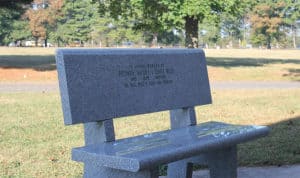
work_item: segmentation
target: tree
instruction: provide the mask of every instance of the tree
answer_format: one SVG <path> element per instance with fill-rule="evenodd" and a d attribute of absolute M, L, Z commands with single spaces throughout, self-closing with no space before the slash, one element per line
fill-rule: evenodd
<path fill-rule="evenodd" d="M 148 30 L 154 32 L 159 32 L 163 30 L 175 28 L 184 29 L 185 31 L 186 46 L 191 48 L 198 47 L 198 24 L 207 18 L 211 20 L 215 20 L 218 21 L 221 13 L 225 11 L 229 11 L 233 12 L 239 5 L 240 0 L 226 0 L 222 1 L 216 0 L 163 0 L 159 1 L 147 0 L 109 0 L 107 1 L 99 1 L 103 3 L 102 4 L 101 9 L 108 9 L 113 17 L 118 17 L 118 15 L 127 16 L 127 15 L 134 16 L 136 25 L 139 29 Z"/>
<path fill-rule="evenodd" d="M 10 33 L 11 25 L 12 21 L 17 17 L 15 16 L 18 16 L 16 12 L 12 13 L 11 12 L 9 9 L 4 8 L 0 8 L 0 43 L 4 41 L 5 37 Z"/>
<path fill-rule="evenodd" d="M 22 6 L 26 4 L 29 4 L 33 1 L 31 0 L 8 0 L 4 1 L 1 1 L 0 8 L 14 9 L 17 10 L 23 9 L 23 7 Z"/>
<path fill-rule="evenodd" d="M 224 12 L 221 16 L 221 22 L 220 26 L 223 39 L 223 41 L 225 40 L 227 44 L 228 45 L 232 47 L 233 45 L 234 47 L 234 42 L 239 42 L 238 46 L 240 47 L 246 44 L 246 40 L 247 27 L 249 23 L 248 20 L 248 15 L 251 10 L 254 6 L 256 2 L 257 1 L 247 0 L 243 0 L 242 2 L 241 0 L 239 7 L 237 8 L 235 13 L 228 12 Z"/>
<path fill-rule="evenodd" d="M 29 22 L 30 27 L 32 35 L 35 39 L 35 46 L 38 46 L 38 40 L 41 38 L 46 38 L 46 27 L 43 25 L 48 22 L 47 15 L 44 10 L 37 10 L 29 9 L 26 15 L 28 16 Z"/>
<path fill-rule="evenodd" d="M 207 19 L 206 19 L 200 24 L 199 25 L 199 34 L 200 36 L 199 41 L 201 45 L 206 47 L 220 45 L 221 39 L 221 29 L 220 24 L 214 21 L 211 21 Z"/>
<path fill-rule="evenodd" d="M 55 41 L 57 41 L 56 36 L 57 35 L 55 35 L 58 29 L 58 19 L 62 17 L 63 15 L 62 8 L 64 0 L 51 0 L 50 3 L 47 14 L 48 13 L 49 14 L 48 16 L 50 17 L 49 22 L 45 24 L 47 28 L 47 37 L 45 41 L 45 46 L 47 46 L 47 39 L 48 37 L 54 40 Z"/>
<path fill-rule="evenodd" d="M 159 1 L 144 1 L 144 4 L 138 0 L 112 0 L 102 1 L 94 0 L 100 3 L 99 10 L 100 16 L 107 15 L 114 19 L 118 23 L 117 21 L 127 21 L 127 27 L 129 27 L 136 32 L 138 31 L 144 33 L 144 38 L 148 38 L 150 35 L 152 46 L 156 46 L 158 40 L 157 38 L 159 33 L 163 32 L 164 28 L 164 25 L 161 20 L 160 16 L 162 16 L 162 12 L 161 6 Z"/>
<path fill-rule="evenodd" d="M 139 41 L 142 37 L 142 33 L 138 33 L 132 30 L 133 26 L 133 24 L 124 19 L 120 19 L 116 21 L 112 19 L 110 19 L 110 24 L 109 22 L 107 32 L 106 34 L 102 34 L 102 36 L 106 38 L 106 40 L 110 39 L 110 41 L 112 41 L 118 46 L 123 44 L 121 43 L 135 42 L 135 43 Z"/>
<path fill-rule="evenodd" d="M 47 41 L 49 37 L 50 31 L 51 31 L 57 26 L 56 21 L 58 17 L 58 15 L 62 6 L 62 0 L 52 0 L 46 1 L 38 0 L 34 0 L 34 5 L 35 3 L 36 7 L 27 10 L 26 15 L 27 16 L 29 20 L 29 24 L 32 34 L 32 35 L 35 39 L 35 43 L 36 47 L 39 39 L 44 40 L 45 43 L 44 46 L 47 46 Z M 42 6 L 37 6 L 37 5 L 41 5 Z"/>
<path fill-rule="evenodd" d="M 30 0 L 12 0 L 10 1 L 1 1 L 0 6 L 0 44 L 3 43 L 9 43 L 10 41 L 9 34 L 12 32 L 13 28 L 14 21 L 18 20 L 23 13 L 27 6 L 24 6 L 32 1 Z"/>
<path fill-rule="evenodd" d="M 93 4 L 91 0 L 65 0 L 62 9 L 62 13 L 64 14 L 60 19 L 59 17 L 58 27 L 58 31 L 62 33 L 57 37 L 66 43 L 70 45 L 74 43 L 78 43 L 82 45 L 90 39 L 92 37 L 90 35 L 93 30 L 93 27 L 92 27 L 95 22 L 95 18 L 99 16 L 98 11 L 98 3 Z"/>
<path fill-rule="evenodd" d="M 11 41 L 18 42 L 19 45 L 22 45 L 21 42 L 22 41 L 27 39 L 31 37 L 31 32 L 30 30 L 28 21 L 23 19 L 19 19 L 21 20 L 17 20 L 13 21 L 12 28 L 12 29 L 8 36 L 7 34 L 6 41 Z"/>
<path fill-rule="evenodd" d="M 296 48 L 297 48 L 296 42 L 297 30 L 296 25 L 296 21 L 300 19 L 300 2 L 297 0 L 285 0 L 284 17 L 284 24 L 291 29 L 292 35 L 293 47 Z"/>
<path fill-rule="evenodd" d="M 267 46 L 267 49 L 271 49 L 271 44 L 272 40 L 275 40 L 279 38 L 281 34 L 280 31 L 280 27 L 283 23 L 283 10 L 285 6 L 285 3 L 281 1 L 275 2 L 272 0 L 267 0 L 265 1 L 257 4 L 254 8 L 250 17 L 250 20 L 252 25 L 253 35 L 252 42 L 256 44 L 265 45 Z"/>
<path fill-rule="evenodd" d="M 243 32 L 242 34 L 244 23 L 243 25 L 244 19 L 242 16 L 236 16 L 229 13 L 224 13 L 226 14 L 222 15 L 221 23 L 220 25 L 222 29 L 221 32 L 222 30 L 223 41 L 224 39 L 229 47 L 233 47 L 234 45 L 234 41 L 240 41 L 243 37 Z"/>

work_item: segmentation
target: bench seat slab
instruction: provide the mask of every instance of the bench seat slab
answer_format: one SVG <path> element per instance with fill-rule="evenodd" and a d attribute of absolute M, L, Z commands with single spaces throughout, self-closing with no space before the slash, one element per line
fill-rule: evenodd
<path fill-rule="evenodd" d="M 218 122 L 207 122 L 205 123 L 184 128 L 162 131 L 124 139 L 117 140 L 112 142 L 107 142 L 99 144 L 89 145 L 82 147 L 72 149 L 72 158 L 73 160 L 92 164 L 101 167 L 105 167 L 134 172 L 152 168 L 160 164 L 164 164 L 191 157 L 201 153 L 222 148 L 223 147 L 228 147 L 260 137 L 267 135 L 269 131 L 269 128 L 264 126 L 242 125 L 234 125 Z"/>

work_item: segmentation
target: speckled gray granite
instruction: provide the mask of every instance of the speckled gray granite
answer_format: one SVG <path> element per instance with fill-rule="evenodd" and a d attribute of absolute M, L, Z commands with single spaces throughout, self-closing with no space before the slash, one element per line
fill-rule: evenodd
<path fill-rule="evenodd" d="M 244 126 L 232 125 L 216 122 L 209 122 L 200 125 L 166 131 L 158 132 L 135 137 L 118 140 L 114 142 L 110 142 L 82 147 L 73 149 L 72 154 L 72 159 L 76 161 L 91 162 L 100 166 L 136 172 L 140 170 L 147 169 L 157 165 L 171 162 L 187 158 L 205 152 L 222 147 L 225 147 L 250 140 L 258 137 L 265 136 L 268 132 L 268 128 L 263 126 Z"/>
<path fill-rule="evenodd" d="M 62 101 L 65 124 L 83 123 L 87 122 L 104 120 L 119 117 L 165 110 L 207 104 L 211 103 L 211 97 L 204 52 L 197 49 L 125 49 L 83 49 L 85 50 L 59 49 L 56 55 L 57 67 L 59 78 L 59 83 Z"/>
<path fill-rule="evenodd" d="M 203 51 L 198 49 L 84 49 L 63 49 L 57 51 L 56 57 L 60 91 L 65 124 L 68 125 L 80 123 L 84 123 L 85 146 L 72 149 L 72 160 L 84 162 L 84 177 L 121 178 L 127 177 L 142 178 L 158 178 L 158 166 L 162 164 L 169 164 L 168 171 L 168 178 L 192 178 L 192 164 L 204 163 L 210 166 L 210 178 L 236 178 L 237 158 L 236 144 L 264 136 L 270 131 L 267 127 L 259 126 L 246 126 L 232 125 L 216 122 L 210 122 L 197 125 L 194 106 L 211 104 L 211 95 L 207 72 L 205 56 Z M 119 117 L 154 112 L 170 109 L 171 130 L 163 131 L 115 141 L 113 119 Z"/>
<path fill-rule="evenodd" d="M 255 167 L 239 167 L 237 173 L 237 178 L 299 178 L 300 172 L 300 166 L 298 163 L 297 165 L 293 165 L 275 166 Z M 209 171 L 209 170 L 205 169 L 207 170 L 202 170 L 194 171 L 192 178 L 210 178 Z M 160 176 L 160 178 L 166 178 L 166 176 Z"/>

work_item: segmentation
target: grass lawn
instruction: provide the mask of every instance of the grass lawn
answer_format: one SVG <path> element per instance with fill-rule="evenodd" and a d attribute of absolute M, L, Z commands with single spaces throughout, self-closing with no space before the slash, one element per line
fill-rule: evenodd
<path fill-rule="evenodd" d="M 16 93 L 8 94 L 0 93 L 0 123 L 1 127 L 0 132 L 0 177 L 79 177 L 82 173 L 82 165 L 70 160 L 70 152 L 72 147 L 83 145 L 83 140 L 82 125 L 64 127 L 61 111 L 59 93 Z M 212 91 L 214 104 L 196 108 L 198 122 L 205 122 L 210 120 L 221 121 L 240 124 L 261 124 L 271 126 L 272 130 L 270 136 L 250 143 L 244 144 L 239 146 L 239 165 L 276 165 L 296 163 L 300 163 L 300 105 L 299 101 L 300 95 L 300 89 L 293 89 L 289 90 L 238 90 L 230 91 L 218 90 Z M 161 112 L 156 113 L 119 119 L 115 119 L 116 134 L 117 138 L 121 138 L 169 128 L 168 112 Z"/>
<path fill-rule="evenodd" d="M 82 125 L 64 127 L 59 98 L 59 93 L 0 93 L 0 177 L 82 177 L 82 165 L 70 160 L 70 152 L 72 147 L 84 145 L 83 140 Z M 199 122 L 204 122 L 212 120 L 238 124 L 248 124 L 269 125 L 272 129 L 271 134 L 267 137 L 248 143 L 239 146 L 239 164 L 248 166 L 257 165 L 275 165 L 300 163 L 300 89 L 289 89 L 279 90 L 212 90 L 214 105 L 195 108 Z M 300 81 L 300 50 L 238 50 L 205 50 L 206 54 L 210 80 L 215 81 Z M 55 48 L 6 48 L 0 47 L 0 82 L 57 82 L 57 76 L 54 55 Z M 131 117 L 115 120 L 116 138 L 122 138 L 160 130 L 169 129 L 168 111 Z"/>
<path fill-rule="evenodd" d="M 211 81 L 300 81 L 300 50 L 264 50 L 250 49 L 252 50 L 244 49 L 223 49 L 221 50 L 209 49 L 204 51 L 206 52 L 209 76 Z M 6 48 L 2 47 L 0 50 L 0 82 L 9 82 L 13 81 L 16 82 L 23 81 L 21 82 L 46 81 L 56 81 L 57 79 L 54 56 L 55 48 Z"/>
<path fill-rule="evenodd" d="M 16 48 L 0 47 L 0 82 L 35 82 L 40 81 L 46 82 L 57 81 L 57 75 L 54 54 L 56 48 Z"/>
<path fill-rule="evenodd" d="M 300 81 L 300 50 L 263 50 L 251 49 L 252 50 L 245 49 L 229 49 L 217 50 L 209 49 L 205 50 L 207 58 L 208 67 L 210 79 L 213 81 L 268 81 Z"/>

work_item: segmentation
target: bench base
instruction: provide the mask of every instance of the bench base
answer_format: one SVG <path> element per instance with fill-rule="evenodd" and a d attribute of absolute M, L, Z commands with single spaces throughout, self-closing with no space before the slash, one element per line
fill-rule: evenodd
<path fill-rule="evenodd" d="M 188 159 L 182 160 L 168 164 L 168 178 L 192 178 L 193 168 L 193 164 L 195 164 L 208 165 L 210 172 L 210 178 L 236 178 L 237 176 L 237 150 L 236 146 L 232 146 L 232 147 L 225 148 L 218 150 L 214 150 L 210 152 L 205 153 L 199 156 L 196 156 Z"/>
<path fill-rule="evenodd" d="M 212 178 L 236 178 L 237 156 L 236 145 L 240 143 L 255 139 L 267 135 L 269 131 L 269 127 L 259 126 L 248 126 L 234 125 L 217 122 L 208 122 L 202 124 L 148 134 L 135 137 L 97 144 L 94 144 L 72 149 L 72 159 L 77 161 L 84 162 L 85 166 L 85 177 L 116 177 L 149 178 L 158 177 L 158 166 L 164 164 L 169 164 L 168 178 L 189 178 L 192 174 L 192 164 L 199 163 L 209 166 Z"/>
<path fill-rule="evenodd" d="M 170 178 L 192 178 L 193 170 L 193 164 L 204 164 L 209 166 L 210 174 L 210 178 L 237 178 L 237 150 L 235 145 L 231 147 L 222 149 L 223 150 L 215 150 L 211 152 L 206 153 L 200 156 L 195 156 L 195 157 L 175 162 L 168 164 L 168 168 L 167 177 Z M 131 172 L 114 169 L 110 168 L 100 167 L 94 164 L 86 163 L 84 169 L 84 178 L 97 178 L 95 177 L 103 178 L 159 178 L 159 168 L 155 168 L 151 170 L 147 170 L 136 172 Z"/>

